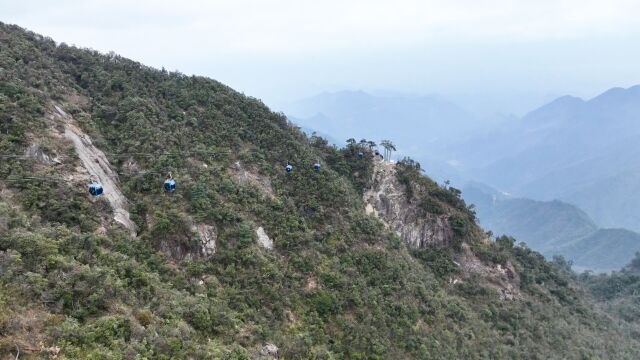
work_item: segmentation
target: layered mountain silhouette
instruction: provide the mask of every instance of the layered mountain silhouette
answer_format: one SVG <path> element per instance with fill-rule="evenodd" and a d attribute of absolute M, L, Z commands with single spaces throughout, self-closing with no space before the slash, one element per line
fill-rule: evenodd
<path fill-rule="evenodd" d="M 457 161 L 465 175 L 517 196 L 543 200 L 559 199 L 574 204 L 591 216 L 598 225 L 604 227 L 619 227 L 640 231 L 640 126 L 640 85 L 628 89 L 614 88 L 588 101 L 567 96 L 558 99 L 497 130 L 450 147 L 449 156 Z"/>
<path fill-rule="evenodd" d="M 418 158 L 429 153 L 430 146 L 440 146 L 442 140 L 461 132 L 465 132 L 480 126 L 476 118 L 460 107 L 440 96 L 388 95 L 375 95 L 362 91 L 342 91 L 333 93 L 324 93 L 292 103 L 285 108 L 286 113 L 296 119 L 298 124 L 326 133 L 343 140 L 351 137 L 379 139 L 382 134 L 401 146 L 404 152 Z"/>
<path fill-rule="evenodd" d="M 600 229 L 586 213 L 575 206 L 558 200 L 548 201 L 538 201 L 525 198 L 517 198 L 497 191 L 483 184 L 471 183 L 462 189 L 466 201 L 475 205 L 481 225 L 498 235 L 509 234 L 549 257 L 561 255 L 572 262 L 576 270 L 610 271 L 619 269 L 633 259 L 635 253 L 640 250 L 640 234 L 624 229 Z"/>

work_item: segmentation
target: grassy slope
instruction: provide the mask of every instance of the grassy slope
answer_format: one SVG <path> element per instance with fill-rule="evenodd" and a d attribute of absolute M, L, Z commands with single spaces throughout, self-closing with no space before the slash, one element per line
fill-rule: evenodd
<path fill-rule="evenodd" d="M 558 270 L 529 249 L 478 242 L 479 229 L 459 216 L 460 235 L 486 263 L 512 261 L 521 274 L 523 299 L 515 301 L 500 301 L 495 291 L 469 281 L 461 286 L 451 285 L 439 265 L 450 260 L 453 249 L 441 249 L 433 256 L 413 256 L 398 238 L 386 232 L 378 221 L 364 215 L 360 194 L 371 171 L 370 153 L 364 161 L 357 161 L 353 149 L 336 150 L 318 138 L 308 139 L 261 103 L 212 80 L 155 70 L 125 59 L 60 45 L 12 26 L 0 26 L 0 154 L 21 154 L 36 138 L 46 150 L 64 158 L 62 166 L 45 166 L 26 159 L 6 158 L 0 164 L 0 288 L 0 354 L 8 355 L 17 345 L 25 351 L 44 345 L 58 345 L 66 358 L 117 358 L 139 355 L 150 358 L 253 358 L 265 342 L 277 343 L 284 358 L 541 358 L 638 357 L 638 344 L 589 306 Z M 60 104 L 89 133 L 120 173 L 132 215 L 141 232 L 135 240 L 116 225 L 97 232 L 111 211 L 103 201 L 89 201 L 80 182 L 8 180 L 33 175 L 56 177 L 80 164 L 69 146 L 55 140 L 44 118 L 52 103 Z M 195 253 L 199 239 L 189 228 L 198 222 L 216 226 L 218 250 L 212 258 L 177 256 L 160 251 L 168 246 Z M 426 205 L 466 212 L 458 194 L 427 185 L 416 188 Z M 268 196 L 255 187 L 235 181 L 229 170 L 237 160 L 270 181 L 274 196 Z M 162 194 L 160 173 L 172 170 L 180 182 L 180 190 L 170 197 Z M 276 243 L 273 252 L 257 246 L 253 229 L 262 225 Z M 285 177 L 281 166 L 288 160 L 297 166 L 293 174 Z M 127 173 L 127 163 L 132 161 L 149 174 Z M 327 165 L 317 174 L 309 166 L 319 157 Z M 420 181 L 414 172 L 407 172 L 402 181 Z"/>

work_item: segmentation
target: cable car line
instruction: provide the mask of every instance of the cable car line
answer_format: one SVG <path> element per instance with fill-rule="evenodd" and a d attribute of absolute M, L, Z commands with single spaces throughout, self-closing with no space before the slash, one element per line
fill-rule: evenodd
<path fill-rule="evenodd" d="M 181 152 L 156 152 L 158 153 L 150 152 L 134 152 L 112 153 L 103 153 L 107 158 L 111 157 L 112 158 L 132 156 L 148 156 L 152 157 L 155 156 L 188 155 L 226 155 L 236 153 L 232 151 L 185 151 Z M 34 158 L 30 155 L 20 154 L 0 154 L 0 158 Z"/>
<path fill-rule="evenodd" d="M 137 152 L 113 153 L 103 153 L 111 157 L 138 155 L 151 156 L 174 155 L 199 154 L 219 155 L 226 154 L 232 154 L 232 151 L 184 151 L 182 152 L 167 152 L 159 153 Z M 72 180 L 60 177 L 52 176 L 15 176 L 9 175 L 4 179 L 0 179 L 8 182 L 31 181 L 44 181 L 69 182 Z M 96 179 L 94 175 L 90 174 L 90 182 L 88 186 L 88 190 L 91 196 L 98 197 L 104 193 L 104 189 L 101 183 Z M 162 186 L 166 192 L 171 193 L 175 191 L 177 186 L 177 182 L 173 177 L 171 172 L 169 172 Z M 132 172 L 128 171 L 126 172 L 113 170 L 113 173 L 121 176 L 132 177 L 143 175 L 152 174 L 157 175 L 162 173 L 158 171 L 144 171 Z M 0 154 L 0 158 L 32 158 L 34 156 L 14 154 Z M 322 167 L 319 158 L 312 166 L 315 171 L 320 171 Z M 292 164 L 287 161 L 285 168 L 286 173 L 292 173 L 294 168 Z M 360 159 L 364 157 L 364 152 L 358 152 L 357 155 Z M 376 149 L 376 155 L 380 154 Z"/>

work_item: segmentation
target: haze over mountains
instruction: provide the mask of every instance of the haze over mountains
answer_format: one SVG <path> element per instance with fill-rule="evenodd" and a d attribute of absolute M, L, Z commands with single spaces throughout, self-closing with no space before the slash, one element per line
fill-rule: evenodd
<path fill-rule="evenodd" d="M 525 205 L 526 199 L 545 201 L 559 200 L 578 207 L 563 216 L 569 224 L 583 221 L 582 211 L 592 224 L 582 229 L 589 233 L 598 228 L 623 228 L 640 232 L 640 115 L 640 85 L 628 89 L 613 88 L 590 100 L 569 96 L 563 96 L 519 118 L 514 116 L 500 116 L 490 119 L 477 117 L 442 97 L 378 97 L 361 92 L 344 92 L 325 94 L 298 102 L 287 111 L 300 117 L 304 126 L 328 133 L 339 139 L 358 133 L 371 137 L 381 133 L 395 142 L 399 149 L 399 156 L 409 153 L 420 162 L 430 175 L 439 180 L 450 179 L 454 185 L 462 187 L 470 181 L 480 182 L 520 199 L 508 206 Z M 519 235 L 534 246 L 540 245 L 535 230 L 521 224 L 492 228 L 493 221 L 487 218 L 486 226 L 493 230 Z M 637 235 L 630 232 L 622 232 L 626 244 L 634 244 L 622 258 L 630 259 L 637 248 Z M 608 243 L 611 231 L 598 235 L 599 244 Z M 481 220 L 493 211 L 478 204 Z M 556 208 L 556 203 L 543 206 L 548 209 Z M 575 260 L 580 256 L 565 251 Z M 524 217 L 513 217 L 517 221 L 525 221 Z M 552 211 L 539 219 L 548 218 Z M 620 239 L 620 231 L 614 238 Z"/>
<path fill-rule="evenodd" d="M 542 201 L 510 196 L 478 183 L 470 183 L 462 189 L 465 201 L 476 206 L 478 217 L 482 226 L 493 231 L 495 235 L 508 234 L 523 242 L 550 258 L 557 255 L 561 255 L 572 261 L 575 270 L 592 270 L 598 272 L 605 272 L 619 270 L 622 264 L 628 264 L 640 249 L 640 234 L 626 229 L 602 229 L 583 211 L 575 206 L 558 200 Z"/>
<path fill-rule="evenodd" d="M 628 89 L 614 88 L 588 101 L 568 96 L 559 99 L 528 114 L 511 126 L 496 130 L 482 137 L 477 137 L 461 144 L 451 145 L 448 155 L 455 159 L 461 171 L 502 190 L 513 194 L 542 200 L 561 199 L 576 205 L 588 213 L 602 227 L 625 227 L 636 231 L 640 230 L 640 209 L 638 205 L 640 150 L 638 143 L 640 132 L 640 85 Z"/>
<path fill-rule="evenodd" d="M 391 139 L 397 144 L 401 144 L 401 152 L 410 153 L 416 158 L 429 157 L 433 149 L 443 145 L 443 139 L 459 138 L 461 133 L 469 134 L 473 130 L 478 130 L 483 124 L 478 118 L 454 103 L 440 96 L 421 96 L 396 94 L 386 95 L 373 95 L 363 91 L 343 91 L 332 93 L 324 93 L 292 103 L 285 109 L 286 113 L 296 119 L 300 125 L 331 135 L 343 141 L 348 137 L 376 139 L 382 134 Z"/>

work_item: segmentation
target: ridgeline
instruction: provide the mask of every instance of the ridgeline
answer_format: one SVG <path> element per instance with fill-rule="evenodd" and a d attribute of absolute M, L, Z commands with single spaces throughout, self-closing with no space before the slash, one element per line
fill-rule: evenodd
<path fill-rule="evenodd" d="M 421 173 L 419 164 L 408 159 L 393 166 L 376 158 L 369 147 L 353 144 L 338 149 L 319 137 L 307 135 L 258 100 L 239 93 L 214 80 L 151 68 L 116 55 L 68 46 L 15 26 L 0 24 L 0 358 L 56 358 L 79 359 L 268 358 L 299 359 L 562 358 L 567 359 L 640 358 L 638 334 L 604 314 L 578 286 L 577 281 L 563 266 L 545 261 L 544 257 L 504 236 L 493 242 L 476 224 L 475 214 L 454 188 L 440 186 Z M 86 188 L 92 177 L 107 185 L 103 197 L 91 198 Z M 161 185 L 170 171 L 178 183 L 175 193 L 166 193 Z M 312 168 L 317 159 L 323 164 L 320 172 Z M 290 174 L 283 169 L 288 162 L 295 167 Z"/>

